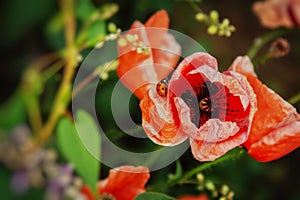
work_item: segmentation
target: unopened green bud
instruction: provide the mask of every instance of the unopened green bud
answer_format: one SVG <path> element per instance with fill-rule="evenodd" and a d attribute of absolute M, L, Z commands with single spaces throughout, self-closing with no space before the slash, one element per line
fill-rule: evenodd
<path fill-rule="evenodd" d="M 207 18 L 206 14 L 205 14 L 201 12 L 199 14 L 198 12 L 195 16 L 195 19 L 198 21 L 203 21 Z"/>
<path fill-rule="evenodd" d="M 201 183 L 203 182 L 205 178 L 203 174 L 202 173 L 198 173 L 196 176 L 197 180 Z"/>
<path fill-rule="evenodd" d="M 103 80 L 107 80 L 109 76 L 107 72 L 103 72 L 101 75 L 101 79 Z"/>
<path fill-rule="evenodd" d="M 207 30 L 208 34 L 213 35 L 217 33 L 218 29 L 219 28 L 215 25 L 210 25 L 212 26 L 209 26 Z"/>
<path fill-rule="evenodd" d="M 225 34 L 224 30 L 222 28 L 220 31 L 219 29 L 218 35 L 220 36 L 224 36 Z"/>
<path fill-rule="evenodd" d="M 224 183 L 221 187 L 220 193 L 223 195 L 229 194 L 228 193 L 230 190 L 229 186 L 225 184 Z"/>
<path fill-rule="evenodd" d="M 229 19 L 228 18 L 224 18 L 226 19 L 223 19 L 222 24 L 222 26 L 227 27 L 230 23 Z"/>
<path fill-rule="evenodd" d="M 212 191 L 216 190 L 215 189 L 215 186 L 213 182 L 209 181 L 207 182 L 206 182 L 205 186 L 207 190 Z"/>
<path fill-rule="evenodd" d="M 213 10 L 210 12 L 210 16 L 211 20 L 216 21 L 220 20 L 219 19 L 219 13 L 215 10 Z"/>
<path fill-rule="evenodd" d="M 232 36 L 231 35 L 231 32 L 229 30 L 225 32 L 225 36 L 228 37 Z"/>
<path fill-rule="evenodd" d="M 115 23 L 109 22 L 108 25 L 108 31 L 112 33 L 116 33 L 117 31 L 117 25 L 116 27 Z"/>

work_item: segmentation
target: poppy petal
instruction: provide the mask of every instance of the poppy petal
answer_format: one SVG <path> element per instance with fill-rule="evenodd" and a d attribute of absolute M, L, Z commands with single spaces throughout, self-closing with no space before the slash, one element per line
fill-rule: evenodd
<path fill-rule="evenodd" d="M 168 29 L 169 19 L 166 11 L 162 10 L 154 14 L 144 25 L 138 21 L 135 21 L 132 25 L 130 30 L 124 34 L 120 35 L 117 43 L 119 58 L 119 65 L 116 71 L 122 83 L 140 99 L 144 97 L 148 89 L 149 83 L 156 83 L 169 74 L 176 65 L 181 51 L 180 45 L 175 40 L 173 36 L 167 33 Z"/>
<path fill-rule="evenodd" d="M 135 197 L 139 194 L 143 192 L 145 192 L 145 185 L 148 180 L 150 177 L 149 171 L 148 169 L 144 167 L 123 166 L 121 167 L 110 170 L 108 178 L 99 182 L 98 186 L 99 194 L 104 194 L 106 193 L 114 196 L 116 199 L 121 200 L 134 200 Z"/>
<path fill-rule="evenodd" d="M 173 74 L 172 77 L 173 80 L 177 80 L 180 76 L 184 76 L 188 73 L 194 70 L 194 69 L 198 69 L 204 66 L 206 66 L 210 67 L 215 70 L 218 70 L 218 64 L 216 59 L 212 56 L 207 53 L 201 52 L 197 52 L 187 57 L 182 61 L 181 62 L 176 69 L 176 73 Z"/>
<path fill-rule="evenodd" d="M 289 1 L 267 0 L 265 1 L 259 2 L 255 2 L 253 6 L 253 9 L 256 14 L 259 18 L 263 26 L 272 29 L 277 28 L 282 26 L 286 27 L 290 27 L 293 26 L 293 22 L 288 12 L 288 5 Z"/>
<path fill-rule="evenodd" d="M 173 146 L 178 144 L 184 141 L 188 136 L 184 134 L 180 131 L 179 125 L 175 123 L 172 113 L 168 104 L 164 97 L 160 97 L 156 92 L 154 88 L 151 88 L 146 96 L 142 100 L 140 103 L 140 107 L 142 111 L 142 118 L 143 122 L 142 124 L 145 131 L 147 135 L 154 143 L 166 146 Z"/>
<path fill-rule="evenodd" d="M 160 44 L 159 48 L 153 48 L 152 51 L 155 69 L 157 75 L 159 80 L 161 80 L 169 75 L 171 71 L 175 68 L 180 57 L 181 50 L 181 46 L 177 43 L 173 35 L 172 35 L 168 33 L 164 35 L 163 39 Z"/>
<path fill-rule="evenodd" d="M 158 78 L 157 78 L 155 70 L 152 66 L 153 63 L 152 52 L 150 51 L 146 53 L 139 53 L 135 48 L 132 43 L 126 42 L 126 45 L 119 41 L 126 41 L 126 37 L 129 35 L 133 36 L 137 36 L 136 43 L 142 42 L 145 46 L 149 46 L 149 42 L 148 39 L 147 34 L 144 27 L 141 23 L 136 21 L 133 26 L 137 29 L 132 29 L 128 31 L 125 35 L 121 35 L 118 40 L 119 65 L 116 71 L 119 77 L 123 84 L 135 94 L 138 98 L 142 98 L 145 93 L 146 93 L 147 89 L 146 85 L 150 82 L 157 82 Z M 148 74 L 148 76 L 141 76 L 141 74 Z"/>
<path fill-rule="evenodd" d="M 280 158 L 300 146 L 300 116 L 294 107 L 265 85 L 258 79 L 253 71 L 253 65 L 248 57 L 238 57 L 233 63 L 230 69 L 238 72 L 246 76 L 248 81 L 251 85 L 257 97 L 257 112 L 255 113 L 248 139 L 244 144 L 250 155 L 259 161 L 266 162 Z"/>
<path fill-rule="evenodd" d="M 169 18 L 167 12 L 164 10 L 162 10 L 155 13 L 149 18 L 145 24 L 145 27 L 148 27 L 147 32 L 151 46 L 155 48 L 160 46 L 160 45 L 164 39 L 164 36 L 167 34 L 169 25 Z M 150 29 L 153 28 L 155 29 Z"/>

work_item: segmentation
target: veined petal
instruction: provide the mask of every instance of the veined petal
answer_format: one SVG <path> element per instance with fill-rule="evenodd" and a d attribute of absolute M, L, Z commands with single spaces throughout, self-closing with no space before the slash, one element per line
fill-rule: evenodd
<path fill-rule="evenodd" d="M 259 161 L 265 162 L 277 159 L 285 155 L 300 146 L 300 117 L 295 108 L 273 91 L 261 82 L 253 73 L 249 73 L 249 69 L 253 72 L 253 65 L 248 57 L 238 57 L 231 67 L 233 69 L 247 77 L 248 82 L 250 83 L 257 97 L 257 112 L 255 113 L 248 139 L 244 144 L 250 155 Z M 247 65 L 243 64 L 247 63 Z"/>
<path fill-rule="evenodd" d="M 212 56 L 207 53 L 199 52 L 198 52 L 189 56 L 182 61 L 178 66 L 176 70 L 176 74 L 175 72 L 172 77 L 173 80 L 177 80 L 180 76 L 184 76 L 188 73 L 197 68 L 201 68 L 203 66 L 208 66 L 216 70 L 218 70 L 218 64 L 216 59 Z"/>
<path fill-rule="evenodd" d="M 191 147 L 193 155 L 197 160 L 202 161 L 212 161 L 223 155 L 230 150 L 243 143 L 247 138 L 247 134 L 245 134 L 245 130 L 241 132 L 239 128 L 235 123 L 231 122 L 222 122 L 217 119 L 209 119 L 204 126 L 200 128 L 197 134 L 201 140 L 199 140 L 195 137 L 196 138 L 190 138 Z"/>

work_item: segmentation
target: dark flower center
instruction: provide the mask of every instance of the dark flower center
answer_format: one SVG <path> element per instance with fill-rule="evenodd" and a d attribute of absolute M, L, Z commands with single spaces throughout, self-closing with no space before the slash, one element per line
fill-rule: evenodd
<path fill-rule="evenodd" d="M 199 101 L 199 107 L 201 111 L 206 112 L 210 112 L 211 110 L 211 102 L 209 97 L 207 97 L 203 98 L 203 99 Z"/>
<path fill-rule="evenodd" d="M 225 111 L 227 107 L 226 98 L 226 93 L 224 87 L 219 83 L 214 83 L 207 81 L 201 83 L 199 86 L 193 87 L 193 91 L 189 90 L 185 91 L 181 96 L 181 97 L 190 108 L 190 113 L 192 122 L 198 127 L 203 125 L 208 119 L 212 118 L 216 118 L 220 117 L 220 112 L 225 109 Z"/>

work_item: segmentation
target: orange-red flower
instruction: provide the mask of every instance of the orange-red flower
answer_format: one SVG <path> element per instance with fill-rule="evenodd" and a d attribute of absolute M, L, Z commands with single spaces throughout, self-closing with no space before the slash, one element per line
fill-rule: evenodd
<path fill-rule="evenodd" d="M 253 8 L 254 12 L 257 14 L 260 19 L 262 25 L 266 27 L 271 29 L 281 27 L 285 27 L 300 26 L 300 0 L 266 0 L 266 1 L 254 3 Z"/>
<path fill-rule="evenodd" d="M 201 161 L 211 161 L 221 156 L 233 148 L 245 142 L 248 136 L 250 127 L 256 107 L 256 99 L 252 89 L 245 77 L 236 72 L 230 71 L 223 73 L 219 73 L 216 59 L 206 53 L 195 53 L 182 61 L 176 69 L 169 80 L 168 93 L 167 97 L 163 97 L 158 94 L 155 86 L 149 87 L 149 91 L 142 100 L 140 104 L 142 111 L 143 126 L 147 135 L 151 140 L 160 145 L 169 146 L 175 145 L 182 142 L 188 137 L 190 137 L 191 149 L 195 158 Z"/>
<path fill-rule="evenodd" d="M 247 77 L 248 82 L 250 83 L 257 97 L 257 111 L 254 116 L 249 136 L 247 140 L 244 144 L 247 149 L 249 154 L 257 160 L 264 162 L 275 160 L 287 154 L 300 146 L 300 116 L 296 111 L 296 109 L 277 94 L 261 82 L 257 77 L 254 71 L 253 65 L 248 57 L 239 57 L 232 63 L 231 69 L 242 74 Z"/>
<path fill-rule="evenodd" d="M 142 99 L 148 89 L 149 83 L 155 83 L 167 76 L 176 65 L 178 61 L 181 49 L 181 48 L 172 35 L 168 33 L 169 20 L 168 15 L 164 9 L 153 14 L 144 25 L 140 21 L 135 21 L 132 25 L 130 30 L 118 38 L 117 44 L 119 56 L 119 65 L 117 69 L 117 73 L 124 85 L 128 88 L 140 99 Z"/>
<path fill-rule="evenodd" d="M 98 196 L 103 197 L 108 197 L 105 199 L 128 200 L 133 200 L 139 194 L 145 191 L 145 185 L 150 177 L 149 170 L 144 167 L 123 166 L 121 167 L 110 170 L 108 178 L 101 180 L 98 184 Z M 84 186 L 81 191 L 89 200 L 94 200 L 96 199 L 88 186 Z"/>
<path fill-rule="evenodd" d="M 209 200 L 209 197 L 205 194 L 201 194 L 198 196 L 187 195 L 179 197 L 178 200 Z"/>

